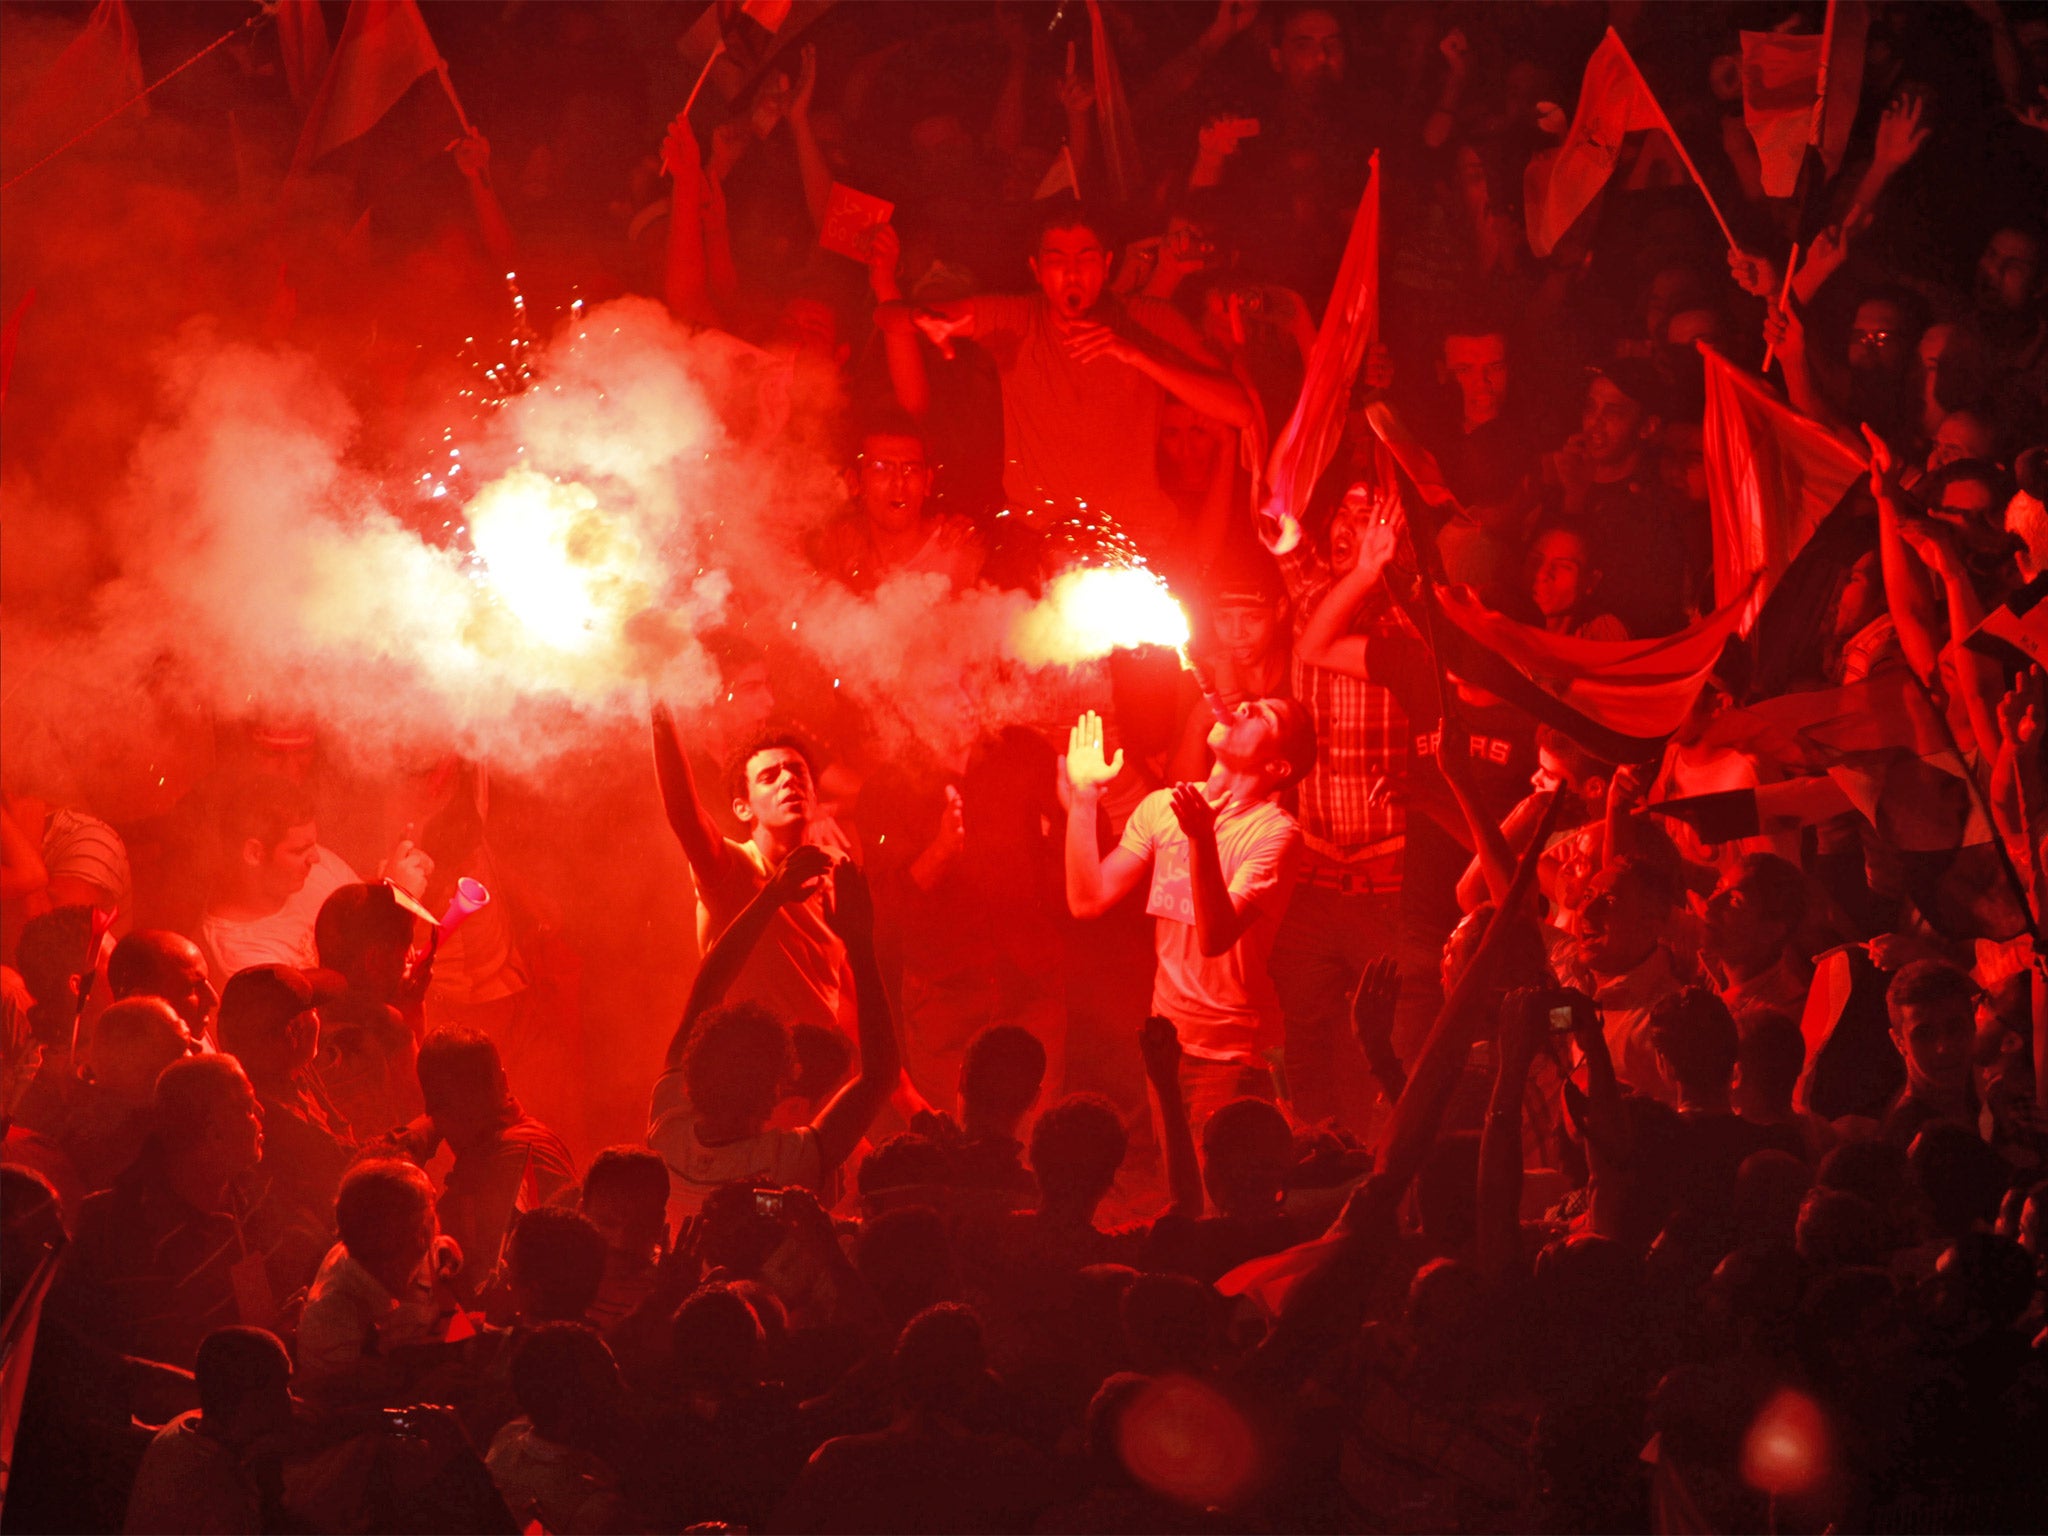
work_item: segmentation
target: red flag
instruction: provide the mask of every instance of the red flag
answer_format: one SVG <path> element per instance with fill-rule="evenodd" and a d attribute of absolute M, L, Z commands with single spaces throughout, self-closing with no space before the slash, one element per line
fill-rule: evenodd
<path fill-rule="evenodd" d="M 319 87 L 330 63 L 330 50 L 324 17 L 318 0 L 279 0 L 276 18 L 283 69 L 294 104 L 304 105 Z"/>
<path fill-rule="evenodd" d="M 788 17 L 792 8 L 793 0 L 744 0 L 741 10 L 743 15 L 753 20 L 771 34 L 777 34 Z"/>
<path fill-rule="evenodd" d="M 1525 175 L 1526 224 L 1532 252 L 1546 257 L 1609 180 L 1625 136 L 1632 131 L 1667 128 L 1664 115 L 1618 35 L 1611 27 L 1588 63 L 1571 125 L 1562 146 L 1532 160 Z"/>
<path fill-rule="evenodd" d="M 1087 0 L 1090 27 L 1093 80 L 1104 165 L 1114 198 L 1120 202 L 1129 200 L 1141 182 L 1136 140 L 1130 110 L 1099 0 Z"/>
<path fill-rule="evenodd" d="M 1866 460 L 1824 427 L 1782 402 L 1765 382 L 1735 367 L 1702 343 L 1706 385 L 1703 451 L 1714 545 L 1716 599 L 1725 605 L 1741 590 L 1752 594 L 1744 625 L 1752 622 L 1766 595 L 1829 511 L 1867 470 Z"/>
<path fill-rule="evenodd" d="M 321 157 L 369 132 L 425 74 L 442 72 L 444 64 L 414 0 L 352 0 L 334 57 L 308 110 L 291 170 L 302 175 Z"/>
<path fill-rule="evenodd" d="M 1738 631 L 1745 604 L 1740 599 L 1675 635 L 1639 640 L 1603 641 L 1556 633 L 1514 621 L 1483 606 L 1465 589 L 1439 589 L 1439 612 L 1464 636 L 1509 665 L 1538 690 L 1593 727 L 1592 732 L 1639 739 L 1667 737 L 1683 724 L 1730 636 Z M 1444 657 L 1451 669 L 1482 687 L 1493 688 L 1491 680 L 1470 675 L 1453 650 Z M 1579 735 L 1569 725 L 1553 720 L 1569 734 Z M 1585 744 L 1604 756 L 1594 738 Z"/>
<path fill-rule="evenodd" d="M 7 113 L 5 124 L 6 153 L 10 164 L 27 164 L 84 131 L 144 89 L 134 24 L 123 0 L 100 0 L 79 35 L 67 46 L 20 104 Z M 146 102 L 137 102 L 136 111 L 147 112 Z"/>
<path fill-rule="evenodd" d="M 1828 174 L 1838 171 L 1860 95 L 1868 14 L 1860 0 L 1841 0 L 1830 4 L 1828 28 L 1822 35 L 1741 32 L 1744 120 L 1761 158 L 1763 188 L 1770 197 L 1792 196 L 1808 146 L 1817 146 Z"/>
<path fill-rule="evenodd" d="M 1306 364 L 1304 383 L 1293 411 L 1281 430 L 1269 457 L 1268 477 L 1274 502 L 1298 515 L 1316 482 L 1333 457 L 1342 435 L 1344 412 L 1352 382 L 1378 329 L 1380 177 L 1377 151 L 1370 161 L 1370 174 L 1348 238 L 1333 291 Z"/>

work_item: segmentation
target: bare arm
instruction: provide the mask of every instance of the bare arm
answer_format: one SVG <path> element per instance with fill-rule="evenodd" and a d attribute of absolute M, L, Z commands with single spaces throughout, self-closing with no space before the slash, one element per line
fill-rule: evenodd
<path fill-rule="evenodd" d="M 1065 335 L 1069 351 L 1082 362 L 1106 356 L 1138 370 L 1184 403 L 1203 414 L 1241 429 L 1252 428 L 1258 416 L 1243 387 L 1229 374 L 1161 355 L 1149 341 L 1129 338 L 1100 323 L 1086 322 L 1071 327 Z"/>
<path fill-rule="evenodd" d="M 1199 950 L 1204 957 L 1215 958 L 1227 953 L 1260 916 L 1256 905 L 1233 895 L 1223 872 L 1215 832 L 1216 808 L 1210 805 L 1197 784 L 1181 783 L 1172 790 L 1172 809 L 1188 840 L 1191 895 Z"/>
<path fill-rule="evenodd" d="M 1459 806 L 1472 839 L 1475 854 L 1466 879 L 1475 868 L 1484 882 L 1485 898 L 1498 906 L 1504 899 L 1513 879 L 1516 857 L 1501 826 L 1485 813 L 1473 797 L 1466 755 L 1468 735 L 1446 722 L 1439 732 L 1438 767 Z M 1458 888 L 1462 907 L 1467 911 L 1479 904 L 1477 900 L 1464 904 L 1465 881 L 1462 877 Z"/>
<path fill-rule="evenodd" d="M 838 1166 L 855 1148 L 903 1074 L 890 1004 L 875 952 L 873 902 L 864 875 L 849 861 L 841 861 L 834 869 L 834 897 L 829 921 L 845 945 L 854 980 L 857 1037 L 860 1055 L 857 1077 L 841 1089 L 812 1122 L 827 1170 Z"/>
<path fill-rule="evenodd" d="M 1362 527 L 1356 563 L 1332 585 L 1310 616 L 1296 644 L 1296 656 L 1302 663 L 1367 678 L 1367 645 L 1364 637 L 1348 634 L 1349 625 L 1360 604 L 1377 587 L 1397 545 L 1401 529 L 1398 501 L 1390 495 L 1378 503 Z"/>
<path fill-rule="evenodd" d="M 891 383 L 899 405 L 916 420 L 923 421 L 929 414 L 932 399 L 929 373 L 909 306 L 903 302 L 899 280 L 900 238 L 891 224 L 882 224 L 867 232 L 867 264 L 871 290 L 877 302 L 875 320 L 882 342 Z"/>
<path fill-rule="evenodd" d="M 671 712 L 665 705 L 656 705 L 651 716 L 656 773 L 664 811 L 700 886 L 711 884 L 726 875 L 729 855 L 723 837 L 703 805 Z"/>
<path fill-rule="evenodd" d="M 834 178 L 814 135 L 810 119 L 810 109 L 816 86 L 816 58 L 814 45 L 804 44 L 800 51 L 799 71 L 787 112 L 807 206 L 813 225 L 822 229 Z"/>
<path fill-rule="evenodd" d="M 1067 900 L 1070 913 L 1080 919 L 1100 916 L 1134 889 L 1147 865 L 1119 845 L 1104 858 L 1097 841 L 1097 816 L 1103 789 L 1122 770 L 1123 754 L 1119 748 L 1113 759 L 1105 760 L 1102 751 L 1102 723 L 1098 713 L 1087 711 L 1070 731 L 1069 751 L 1060 764 L 1068 800 L 1065 869 Z"/>
<path fill-rule="evenodd" d="M 1546 803 L 1540 796 L 1532 795 L 1519 802 L 1498 829 L 1503 844 L 1508 851 L 1510 869 L 1517 854 L 1528 846 L 1527 839 L 1538 820 L 1545 813 Z M 1499 902 L 1499 895 L 1493 888 L 1493 876 L 1485 869 L 1485 860 L 1476 854 L 1456 886 L 1460 909 L 1468 913 L 1487 901 Z"/>
<path fill-rule="evenodd" d="M 1922 682 L 1931 686 L 1937 682 L 1940 645 L 1934 633 L 1933 601 L 1923 582 L 1920 563 L 1911 554 L 1903 537 L 1896 465 L 1888 446 L 1866 423 L 1862 430 L 1871 452 L 1870 486 L 1878 508 L 1881 566 L 1886 598 L 1906 659 Z"/>
<path fill-rule="evenodd" d="M 1140 1051 L 1148 1082 L 1158 1105 L 1170 1199 L 1166 1214 L 1198 1219 L 1204 1211 L 1204 1192 L 1201 1168 L 1180 1083 L 1181 1047 L 1172 1021 L 1157 1015 L 1147 1018 L 1139 1033 Z"/>

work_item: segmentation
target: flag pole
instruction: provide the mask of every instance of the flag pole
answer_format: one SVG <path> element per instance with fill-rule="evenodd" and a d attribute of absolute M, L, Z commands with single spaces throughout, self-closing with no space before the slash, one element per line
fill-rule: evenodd
<path fill-rule="evenodd" d="M 1795 240 L 1788 255 L 1785 275 L 1778 301 L 1779 309 L 1783 310 L 1788 301 L 1800 253 L 1800 243 Z M 1766 376 L 1774 362 L 1773 348 L 1767 344 L 1759 372 Z"/>
<path fill-rule="evenodd" d="M 724 40 L 721 35 L 703 66 L 687 98 L 683 113 L 685 117 L 691 112 L 712 68 L 724 51 L 725 47 Z"/>
<path fill-rule="evenodd" d="M 1825 11 L 1816 83 L 1816 98 L 1810 125 L 1808 147 L 1818 149 L 1823 144 L 1832 44 L 1835 27 L 1838 0 L 1827 0 Z"/>
<path fill-rule="evenodd" d="M 1643 82 L 1644 92 L 1655 109 L 1663 130 L 1707 204 L 1730 249 L 1740 249 L 1736 238 L 1693 161 L 1680 136 L 1672 125 L 1656 93 L 1648 88 L 1648 81 L 1617 32 L 1610 26 L 1609 33 L 1614 36 L 1638 79 Z"/>

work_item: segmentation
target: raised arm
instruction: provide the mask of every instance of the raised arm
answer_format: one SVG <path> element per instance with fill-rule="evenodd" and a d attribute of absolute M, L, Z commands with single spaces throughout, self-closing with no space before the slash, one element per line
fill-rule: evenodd
<path fill-rule="evenodd" d="M 1096 918 L 1111 908 L 1135 887 L 1148 865 L 1120 846 L 1102 856 L 1097 840 L 1097 819 L 1103 790 L 1122 769 L 1124 757 L 1120 748 L 1112 760 L 1104 758 L 1102 721 L 1095 711 L 1087 711 L 1070 731 L 1069 748 L 1060 765 L 1068 808 L 1065 850 L 1066 891 L 1070 913 L 1077 918 Z"/>
<path fill-rule="evenodd" d="M 703 805 L 672 714 L 666 705 L 656 704 L 652 712 L 652 737 L 657 778 L 665 815 L 684 852 L 699 887 L 714 883 L 726 873 L 729 854 L 723 837 Z"/>
<path fill-rule="evenodd" d="M 1063 335 L 1070 354 L 1083 363 L 1103 356 L 1123 363 L 1146 375 L 1175 397 L 1201 413 L 1241 429 L 1253 427 L 1258 419 L 1254 406 L 1239 382 L 1225 372 L 1198 366 L 1166 352 L 1147 337 L 1128 336 L 1098 322 L 1084 322 L 1068 328 Z"/>
<path fill-rule="evenodd" d="M 1148 1082 L 1157 1101 L 1170 1199 L 1166 1213 L 1197 1220 L 1204 1211 L 1204 1193 L 1201 1169 L 1180 1081 L 1182 1052 L 1175 1027 L 1169 1019 L 1155 1015 L 1146 1019 L 1139 1033 L 1139 1048 Z"/>
<path fill-rule="evenodd" d="M 665 1072 L 679 1068 L 689 1039 L 701 1015 L 719 1004 L 744 967 L 775 914 L 783 906 L 806 899 L 831 872 L 831 856 L 822 849 L 807 845 L 795 849 L 714 943 L 701 962 L 685 1006 L 683 1017 L 672 1037 L 664 1057 Z"/>
<path fill-rule="evenodd" d="M 799 71 L 794 84 L 787 115 L 793 139 L 808 212 L 815 227 L 822 228 L 825 221 L 833 175 L 812 131 L 810 112 L 817 79 L 815 46 L 806 43 L 800 50 Z"/>
<path fill-rule="evenodd" d="M 1466 911 L 1480 904 L 1477 898 L 1465 905 L 1466 883 L 1473 868 L 1477 870 L 1485 888 L 1485 898 L 1497 906 L 1504 900 L 1513 877 L 1516 856 L 1501 826 L 1476 801 L 1469 773 L 1469 738 L 1466 732 L 1446 721 L 1439 731 L 1438 766 L 1463 815 L 1475 852 L 1467 877 L 1459 882 L 1460 903 Z"/>
<path fill-rule="evenodd" d="M 909 306 L 903 303 L 899 279 L 900 239 L 891 223 L 871 227 L 863 236 L 870 287 L 876 301 L 875 322 L 881 338 L 891 383 L 899 405 L 916 420 L 924 421 L 931 407 L 931 387 L 927 366 Z"/>
<path fill-rule="evenodd" d="M 875 951 L 873 899 L 864 874 L 851 861 L 842 861 L 833 869 L 834 897 L 828 920 L 845 945 L 854 983 L 859 1064 L 855 1079 L 843 1086 L 812 1122 L 827 1170 L 838 1166 L 854 1150 L 903 1074 L 891 1008 Z"/>
<path fill-rule="evenodd" d="M 1205 958 L 1215 958 L 1227 953 L 1260 916 L 1256 904 L 1233 895 L 1223 871 L 1215 833 L 1216 811 L 1196 784 L 1180 783 L 1172 789 L 1171 808 L 1188 841 L 1191 895 L 1199 950 Z"/>
<path fill-rule="evenodd" d="M 1897 463 L 1886 442 L 1866 423 L 1861 429 L 1870 449 L 1870 488 L 1878 509 L 1880 561 L 1886 599 L 1906 659 L 1923 683 L 1933 686 L 1938 680 L 1940 644 L 1935 634 L 1933 601 L 1922 580 L 1920 563 L 1911 555 L 1903 535 Z"/>
<path fill-rule="evenodd" d="M 1296 644 L 1295 655 L 1304 664 L 1367 678 L 1367 638 L 1349 633 L 1351 620 L 1367 596 L 1377 587 L 1397 545 L 1401 527 L 1397 503 L 1390 494 L 1379 502 L 1361 530 L 1357 563 L 1330 587 L 1310 615 Z"/>

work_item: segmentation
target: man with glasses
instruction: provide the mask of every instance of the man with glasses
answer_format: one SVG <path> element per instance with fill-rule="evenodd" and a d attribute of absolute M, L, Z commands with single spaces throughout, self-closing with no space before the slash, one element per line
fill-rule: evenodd
<path fill-rule="evenodd" d="M 854 504 L 822 529 L 812 556 L 819 569 L 858 592 L 868 592 L 898 572 L 939 572 L 957 589 L 974 584 L 987 558 L 987 550 L 970 518 L 955 512 L 929 512 L 935 474 L 924 432 L 905 414 L 873 419 L 861 437 L 859 456 L 852 472 Z"/>

